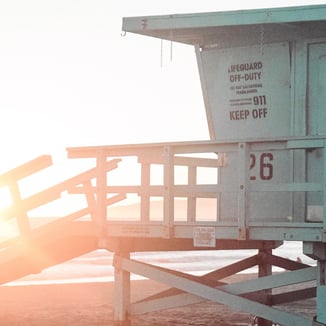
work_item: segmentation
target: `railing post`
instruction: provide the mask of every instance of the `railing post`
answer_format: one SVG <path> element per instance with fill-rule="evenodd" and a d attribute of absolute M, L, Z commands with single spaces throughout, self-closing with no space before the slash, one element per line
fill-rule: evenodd
<path fill-rule="evenodd" d="M 323 163 L 322 177 L 323 189 L 323 231 L 324 239 L 326 236 L 326 143 L 324 140 L 323 145 L 324 143 L 323 150 L 323 157 L 322 155 Z"/>
<path fill-rule="evenodd" d="M 272 249 L 265 249 L 261 250 L 260 248 L 258 255 L 259 259 L 258 268 L 258 276 L 259 278 L 272 275 L 272 264 L 266 258 L 267 255 L 272 255 Z M 274 322 L 265 319 L 263 318 L 259 318 L 258 316 L 257 321 L 257 325 L 260 326 L 272 326 Z M 271 289 L 268 289 L 264 290 L 264 294 L 265 293 L 267 298 L 272 294 L 272 290 Z M 266 306 L 271 304 L 269 302 L 265 302 Z"/>
<path fill-rule="evenodd" d="M 97 234 L 99 238 L 99 242 L 103 241 L 106 235 L 107 206 L 106 204 L 107 198 L 107 194 L 106 190 L 107 186 L 107 180 L 106 163 L 107 159 L 102 150 L 98 150 L 96 156 L 96 197 L 97 201 L 96 206 L 96 217 L 95 219 Z"/>
<path fill-rule="evenodd" d="M 247 219 L 250 213 L 249 210 L 249 195 L 248 188 L 249 154 L 249 148 L 248 144 L 244 143 L 239 143 L 238 148 L 238 174 L 239 179 L 238 202 L 238 240 L 246 240 L 248 236 L 247 227 Z"/>
<path fill-rule="evenodd" d="M 195 222 L 196 220 L 196 197 L 192 196 L 187 198 L 187 221 L 190 222 Z M 197 167 L 195 166 L 188 166 L 188 185 L 191 187 L 196 185 L 197 173 Z"/>
<path fill-rule="evenodd" d="M 17 216 L 16 216 L 20 233 L 21 236 L 26 236 L 31 230 L 30 224 L 29 223 L 28 216 L 23 204 L 20 192 L 18 185 L 18 181 L 14 180 L 16 181 L 12 182 L 8 185 L 10 190 L 12 201 L 16 211 L 17 211 Z"/>
<path fill-rule="evenodd" d="M 170 146 L 164 146 L 163 150 L 164 172 L 164 199 L 163 212 L 163 216 L 165 231 L 164 237 L 169 238 L 173 237 L 174 213 L 174 186 L 173 188 L 174 182 L 174 154 L 173 154 Z"/>
<path fill-rule="evenodd" d="M 85 190 L 85 194 L 88 206 L 90 211 L 91 218 L 94 222 L 96 219 L 96 215 L 97 203 L 95 194 L 92 188 L 92 184 L 91 180 L 86 180 L 88 181 L 83 182 L 83 186 Z"/>
<path fill-rule="evenodd" d="M 130 304 L 131 299 L 130 294 L 131 287 L 130 280 L 130 273 L 122 269 L 120 262 L 122 258 L 130 259 L 130 253 L 115 253 L 114 258 L 114 276 L 115 280 L 114 285 L 114 326 L 129 326 L 130 322 L 128 314 L 128 311 Z"/>
<path fill-rule="evenodd" d="M 150 208 L 149 210 L 150 202 L 150 198 L 148 192 L 150 184 L 150 164 L 141 162 L 141 186 L 142 188 L 145 192 L 145 194 L 141 194 L 141 212 L 140 214 L 142 223 L 143 222 L 148 222 L 150 219 Z"/>
<path fill-rule="evenodd" d="M 11 206 L 15 216 L 11 215 L 9 218 L 16 217 L 20 235 L 25 236 L 31 231 L 31 227 L 29 221 L 27 212 L 32 208 L 26 206 L 24 201 L 21 197 L 18 181 L 35 173 L 52 165 L 52 159 L 50 155 L 43 155 L 32 160 L 5 173 L 0 176 L 0 187 L 8 187 L 9 189 L 12 201 L 12 205 Z"/>
<path fill-rule="evenodd" d="M 316 320 L 321 323 L 326 323 L 326 314 L 325 310 L 326 300 L 326 246 L 325 242 L 317 245 L 319 249 L 317 257 L 318 258 L 317 267 L 317 295 L 316 299 L 317 303 L 317 315 Z M 323 228 L 324 242 L 326 235 L 326 178 L 326 143 L 324 140 L 323 153 L 323 169 L 322 173 L 323 177 L 322 181 L 323 183 Z"/>

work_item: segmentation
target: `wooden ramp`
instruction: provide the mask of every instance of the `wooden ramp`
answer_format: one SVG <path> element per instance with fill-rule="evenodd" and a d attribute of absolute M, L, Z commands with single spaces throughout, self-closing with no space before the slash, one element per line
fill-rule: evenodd
<path fill-rule="evenodd" d="M 30 237 L 14 239 L 6 243 L 6 247 L 0 252 L 0 284 L 6 283 L 30 274 L 36 274 L 47 268 L 66 261 L 97 249 L 97 241 L 91 222 L 69 222 L 57 223 L 54 225 L 48 225 L 45 227 L 41 227 L 33 233 Z"/>
<path fill-rule="evenodd" d="M 43 269 L 63 262 L 98 249 L 98 238 L 93 216 L 95 208 L 95 199 L 94 194 L 86 194 L 86 206 L 66 215 L 55 218 L 38 218 L 38 220 L 44 220 L 41 226 L 35 226 L 35 217 L 29 217 L 29 211 L 56 200 L 60 199 L 62 193 L 69 191 L 72 187 L 81 185 L 86 189 L 91 186 L 91 181 L 95 176 L 95 169 L 91 169 L 23 199 L 18 185 L 21 180 L 52 165 L 51 156 L 44 155 L 0 175 L 0 187 L 9 189 L 11 199 L 11 205 L 0 210 L 0 216 L 3 228 L 5 223 L 14 222 L 18 231 L 11 237 L 7 237 L 0 242 L 0 285 L 9 282 L 30 274 L 39 273 Z M 106 171 L 116 168 L 119 160 L 112 160 L 106 164 Z M 108 199 L 107 204 L 114 202 L 118 197 Z"/>
<path fill-rule="evenodd" d="M 290 138 L 292 139 L 217 142 L 219 141 L 140 144 L 68 148 L 68 158 L 96 159 L 97 175 L 93 191 L 97 198 L 96 221 L 98 226 L 100 246 L 114 253 L 115 285 L 114 318 L 115 325 L 129 326 L 133 315 L 173 308 L 209 300 L 256 316 L 253 325 L 266 326 L 278 325 L 315 326 L 326 325 L 317 319 L 323 318 L 321 313 L 316 317 L 297 314 L 293 311 L 284 311 L 280 305 L 316 297 L 316 308 L 324 306 L 325 254 L 325 224 L 320 221 L 312 222 L 298 216 L 289 216 L 277 210 L 277 201 L 273 205 L 272 217 L 264 216 L 269 211 L 260 209 L 258 217 L 253 214 L 255 206 L 250 205 L 250 199 L 258 194 L 263 200 L 270 192 L 281 194 L 281 199 L 307 192 L 320 192 L 323 178 L 313 183 L 305 181 L 299 182 L 295 179 L 269 180 L 265 182 L 254 182 L 250 161 L 250 153 L 257 155 L 280 151 L 294 156 L 309 147 L 325 149 L 324 141 Z M 132 252 L 155 251 L 229 250 L 231 258 L 241 249 L 256 249 L 259 254 L 200 276 L 133 259 Z M 171 289 L 137 302 L 131 302 L 130 273 L 143 276 L 168 285 Z M 273 250 L 285 241 L 303 241 L 304 253 L 317 261 L 314 267 L 272 255 Z M 136 212 L 126 211 L 121 217 L 114 217 L 106 207 L 107 195 L 132 195 L 138 199 L 137 216 L 128 215 Z M 224 284 L 224 278 L 242 272 L 251 267 L 257 267 L 257 279 L 233 284 Z M 115 184 L 113 176 L 104 170 L 107 161 L 118 157 L 123 158 L 117 173 L 122 169 L 118 181 L 128 181 L 127 185 Z M 203 199 L 215 202 L 214 210 L 199 214 L 199 202 Z M 157 204 L 157 199 L 162 203 L 161 215 L 153 210 L 153 203 Z M 185 213 L 180 215 L 178 200 L 183 200 Z M 75 187 L 72 192 L 81 194 L 86 191 L 83 187 Z M 199 177 L 205 170 L 210 176 L 207 182 Z M 273 276 L 273 265 L 285 271 Z M 263 171 L 272 171 L 272 166 L 263 162 Z M 231 172 L 225 177 L 226 170 Z M 179 180 L 180 174 L 185 177 Z"/>
<path fill-rule="evenodd" d="M 299 139 L 270 141 L 271 142 L 221 143 L 213 141 L 76 148 L 68 149 L 68 158 L 95 158 L 95 168 L 90 169 L 27 197 L 22 196 L 20 190 L 20 180 L 51 166 L 51 156 L 42 156 L 0 176 L 0 187 L 8 187 L 13 203 L 0 211 L 0 215 L 3 223 L 13 220 L 17 222 L 18 236 L 0 241 L 0 285 L 100 248 L 114 252 L 115 301 L 113 318 L 115 325 L 129 325 L 133 315 L 210 300 L 256 316 L 259 326 L 283 325 L 318 326 L 326 324 L 310 316 L 301 316 L 278 308 L 279 304 L 316 297 L 316 307 L 323 305 L 323 286 L 324 265 L 326 260 L 324 239 L 325 225 L 321 222 L 277 220 L 273 221 L 251 220 L 246 199 L 253 192 L 281 191 L 290 193 L 320 190 L 321 184 L 289 182 L 285 183 L 248 185 L 250 169 L 240 168 L 248 166 L 249 152 L 272 150 L 296 151 L 306 147 L 307 143 Z M 258 254 L 201 276 L 197 276 L 134 260 L 132 252 L 156 251 L 229 250 L 231 256 L 240 249 L 256 249 Z M 33 209 L 59 199 L 63 193 L 72 196 L 81 196 L 86 200 L 76 210 L 36 227 L 30 214 Z M 171 289 L 135 303 L 130 302 L 130 273 L 140 275 L 167 284 Z M 317 267 L 312 267 L 275 256 L 271 252 L 285 240 L 304 241 L 304 253 L 317 261 Z M 223 184 L 219 178 L 209 178 L 210 183 L 201 183 L 198 177 L 203 168 L 216 175 L 230 165 L 226 159 L 229 153 L 236 153 L 239 159 L 238 186 Z M 129 198 L 138 198 L 138 217 L 124 215 L 118 218 L 111 215 L 110 206 Z M 237 200 L 235 219 L 225 220 L 219 208 L 221 196 L 231 192 Z M 257 279 L 247 282 L 234 284 L 224 284 L 224 278 L 255 266 L 259 269 Z M 204 220 L 198 214 L 198 203 L 201 199 L 209 199 L 217 204 L 213 212 L 204 212 Z M 310 287 L 275 295 L 274 289 L 307 283 Z M 153 199 L 162 201 L 162 216 L 152 215 Z M 186 214 L 180 217 L 176 208 L 177 198 L 184 198 Z M 179 182 L 175 173 L 181 167 L 186 175 L 185 181 Z M 287 271 L 273 276 L 272 266 L 277 266 Z M 314 141 L 314 145 L 324 149 L 324 143 Z M 153 180 L 161 173 L 160 181 Z M 136 173 L 136 182 L 131 182 Z"/>

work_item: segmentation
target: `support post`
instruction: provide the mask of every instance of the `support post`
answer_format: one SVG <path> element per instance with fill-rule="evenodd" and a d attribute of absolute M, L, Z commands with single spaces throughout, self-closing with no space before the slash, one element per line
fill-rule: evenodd
<path fill-rule="evenodd" d="M 174 182 L 174 155 L 170 146 L 165 146 L 163 150 L 164 164 L 164 197 L 163 212 L 163 216 L 165 231 L 164 238 L 173 238 L 174 236 L 173 232 L 174 220 L 174 186 L 173 188 Z"/>
<path fill-rule="evenodd" d="M 141 194 L 141 222 L 145 222 L 145 223 L 149 222 L 150 218 L 150 199 L 149 195 L 150 179 L 150 164 L 145 163 L 141 161 L 141 185 L 143 190 L 145 189 L 146 193 L 145 194 Z"/>
<path fill-rule="evenodd" d="M 190 197 L 190 195 L 187 199 L 187 221 L 190 222 L 195 222 L 196 220 L 196 197 Z M 197 167 L 195 166 L 189 166 L 188 169 L 188 184 L 190 187 L 196 185 L 197 173 Z"/>
<path fill-rule="evenodd" d="M 107 186 L 107 179 L 106 164 L 107 160 L 105 155 L 103 151 L 99 150 L 96 156 L 96 197 L 97 201 L 96 210 L 96 219 L 95 224 L 96 222 L 97 233 L 99 240 L 99 247 L 103 247 L 103 240 L 106 235 L 106 228 L 105 230 L 107 215 L 107 207 L 106 203 L 107 199 L 107 194 L 106 190 Z"/>
<path fill-rule="evenodd" d="M 326 313 L 325 309 L 326 305 L 326 261 L 324 260 L 320 260 L 318 261 L 317 270 L 317 316 L 316 318 L 318 323 L 326 324 Z"/>
<path fill-rule="evenodd" d="M 326 313 L 325 309 L 326 305 L 326 243 L 319 244 L 319 243 L 314 245 L 314 249 L 313 251 L 315 256 L 318 260 L 317 267 L 317 294 L 316 298 L 317 312 L 316 320 L 320 323 L 326 324 Z M 324 141 L 323 154 L 323 201 L 324 205 L 323 216 L 323 232 L 325 235 L 326 227 L 326 211 L 325 207 L 326 199 L 326 180 L 325 176 L 326 168 L 326 144 Z"/>
<path fill-rule="evenodd" d="M 265 249 L 263 250 L 259 250 L 259 254 L 258 255 L 259 259 L 258 268 L 258 276 L 259 278 L 272 275 L 272 265 L 267 261 L 269 260 L 265 259 L 266 255 L 271 255 L 272 253 L 272 249 Z M 270 321 L 262 318 L 257 318 L 257 325 L 260 326 L 271 326 L 274 324 Z M 267 295 L 272 293 L 271 289 L 267 289 L 263 291 L 267 294 Z M 265 302 L 266 305 L 270 304 L 267 302 Z"/>
<path fill-rule="evenodd" d="M 130 303 L 130 272 L 123 270 L 120 261 L 120 257 L 127 258 L 125 259 L 130 259 L 130 253 L 123 253 L 119 254 L 119 256 L 115 253 L 114 260 L 114 279 L 115 277 L 114 286 L 114 300 L 113 298 L 114 306 L 114 326 L 129 326 L 130 322 L 128 314 Z"/>
<path fill-rule="evenodd" d="M 26 236 L 30 233 L 31 229 L 29 222 L 27 213 L 22 202 L 22 200 L 18 184 L 18 181 L 15 181 L 9 185 L 10 190 L 12 199 L 18 214 L 17 216 L 17 220 L 20 233 L 21 236 Z"/>
<path fill-rule="evenodd" d="M 238 207 L 238 240 L 246 240 L 248 236 L 247 227 L 247 220 L 250 213 L 249 210 L 249 201 L 248 182 L 249 160 L 249 145 L 245 143 L 239 143 L 238 150 L 239 155 L 238 160 L 239 168 L 238 166 L 239 180 L 239 184 Z"/>
<path fill-rule="evenodd" d="M 305 254 L 313 259 L 317 260 L 317 273 L 316 277 L 317 281 L 316 307 L 317 316 L 315 318 L 315 323 L 312 325 L 326 325 L 326 313 L 325 309 L 326 305 L 326 244 L 322 243 L 304 242 L 303 245 L 303 250 Z"/>

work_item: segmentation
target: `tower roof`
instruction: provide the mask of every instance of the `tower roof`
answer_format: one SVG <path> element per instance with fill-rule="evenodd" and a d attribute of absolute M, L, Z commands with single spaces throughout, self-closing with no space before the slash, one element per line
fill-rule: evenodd
<path fill-rule="evenodd" d="M 157 16 L 129 17 L 123 19 L 122 31 L 133 33 L 189 44 L 202 46 L 230 42 L 241 43 L 241 39 L 247 45 L 251 43 L 255 44 L 261 38 L 262 28 L 263 27 L 265 40 L 269 42 L 277 42 L 308 37 L 321 37 L 325 35 L 326 25 L 326 5 L 316 5 L 312 6 L 308 6 L 277 8 L 245 10 L 187 14 L 177 14 Z"/>

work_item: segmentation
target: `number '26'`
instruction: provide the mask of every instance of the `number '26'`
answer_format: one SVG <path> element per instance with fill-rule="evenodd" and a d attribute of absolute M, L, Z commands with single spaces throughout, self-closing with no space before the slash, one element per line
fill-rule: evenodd
<path fill-rule="evenodd" d="M 256 156 L 256 154 L 251 153 L 250 156 L 250 165 L 249 167 L 251 171 L 257 166 L 258 166 L 259 170 L 259 178 L 262 180 L 271 180 L 273 177 L 273 166 L 272 162 L 274 158 L 272 153 L 260 153 L 262 154 Z M 258 178 L 254 175 L 250 175 L 250 180 L 255 180 Z"/>

